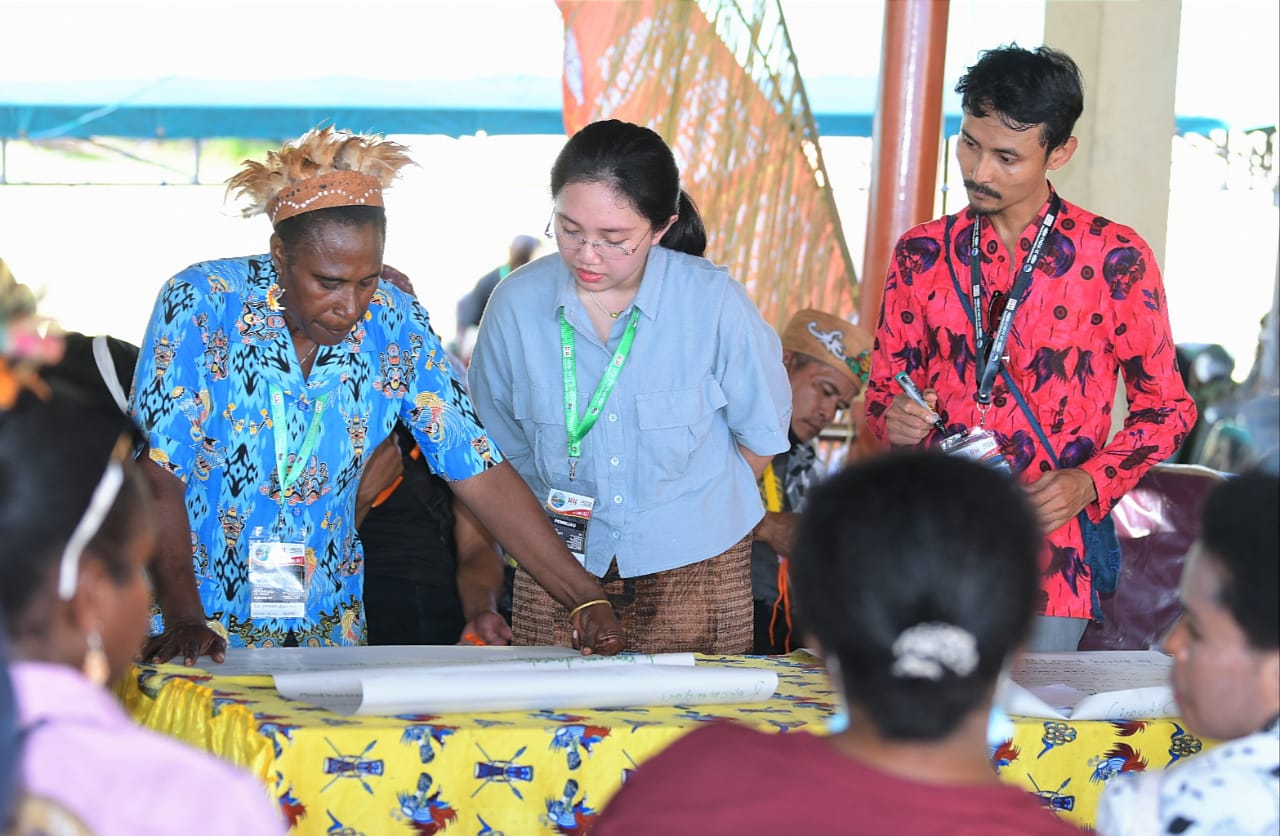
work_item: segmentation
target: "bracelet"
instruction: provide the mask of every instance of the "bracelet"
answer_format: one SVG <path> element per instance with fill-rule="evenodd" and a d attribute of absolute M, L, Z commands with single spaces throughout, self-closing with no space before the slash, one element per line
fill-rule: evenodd
<path fill-rule="evenodd" d="M 590 607 L 598 605 L 607 605 L 611 606 L 611 602 L 606 599 L 595 599 L 576 606 L 569 613 L 568 618 L 571 623 L 574 617 L 582 611 Z"/>

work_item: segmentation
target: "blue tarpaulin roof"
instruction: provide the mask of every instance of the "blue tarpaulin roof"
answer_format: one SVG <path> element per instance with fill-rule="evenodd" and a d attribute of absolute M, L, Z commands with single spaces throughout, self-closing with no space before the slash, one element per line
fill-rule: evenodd
<path fill-rule="evenodd" d="M 37 139 L 63 137 L 193 138 L 230 137 L 283 140 L 323 123 L 352 130 L 394 134 L 562 134 L 560 79 L 547 77 L 510 76 L 437 82 L 331 78 L 263 82 L 176 78 L 45 83 L 0 83 L 0 137 Z M 875 79 L 824 77 L 807 82 L 807 92 L 821 136 L 868 136 L 872 134 Z M 1177 132 L 1203 133 L 1229 127 L 1223 120 L 1204 117 L 1178 117 Z M 949 100 L 945 125 L 948 135 L 958 132 L 959 108 Z"/>

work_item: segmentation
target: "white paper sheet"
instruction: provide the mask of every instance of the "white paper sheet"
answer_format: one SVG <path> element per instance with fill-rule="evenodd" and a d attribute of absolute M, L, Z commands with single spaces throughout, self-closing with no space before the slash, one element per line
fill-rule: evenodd
<path fill-rule="evenodd" d="M 580 664 L 523 666 L 513 663 L 423 668 L 315 672 L 303 674 L 282 673 L 275 676 L 277 690 L 288 698 L 303 701 L 343 714 L 393 714 L 589 708 L 617 708 L 645 705 L 693 705 L 764 702 L 776 692 L 777 674 L 763 669 L 626 662 L 613 657 L 585 657 Z"/>
<path fill-rule="evenodd" d="M 1028 654 L 1013 667 L 1010 681 L 1002 687 L 1001 704 L 1008 714 L 1051 719 L 1096 720 L 1150 719 L 1177 716 L 1177 707 L 1168 681 L 1173 659 L 1158 651 L 1098 651 L 1092 652 Z"/>
<path fill-rule="evenodd" d="M 306 647 L 284 648 L 232 648 L 227 651 L 225 661 L 220 664 L 205 659 L 199 665 L 210 673 L 229 676 L 256 675 L 270 675 L 274 673 L 432 666 L 484 663 L 496 661 L 589 658 L 570 648 L 548 647 L 423 645 L 418 646 Z"/>

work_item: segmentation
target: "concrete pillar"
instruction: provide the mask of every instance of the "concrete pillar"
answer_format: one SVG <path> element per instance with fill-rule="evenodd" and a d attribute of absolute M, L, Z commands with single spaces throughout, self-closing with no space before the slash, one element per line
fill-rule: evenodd
<path fill-rule="evenodd" d="M 1085 108 L 1075 130 L 1080 146 L 1072 160 L 1050 178 L 1066 200 L 1136 229 L 1150 245 L 1158 262 L 1163 266 L 1167 233 L 1172 142 L 1175 130 L 1174 100 L 1182 0 L 1046 0 L 1044 44 L 1067 53 L 1079 64 L 1085 82 Z"/>
<path fill-rule="evenodd" d="M 1044 44 L 1069 54 L 1081 68 L 1085 86 L 1084 111 L 1074 130 L 1080 144 L 1071 161 L 1050 178 L 1063 198 L 1086 209 L 1134 228 L 1148 243 L 1163 269 L 1167 236 L 1173 135 L 1176 127 L 1174 104 L 1182 0 L 1046 0 Z M 1110 434 L 1118 432 L 1127 414 L 1127 397 L 1123 380 L 1118 383 Z"/>
<path fill-rule="evenodd" d="M 885 20 L 879 90 L 873 126 L 873 154 L 865 253 L 860 279 L 860 324 L 874 331 L 879 316 L 885 276 L 897 238 L 909 228 L 932 217 L 936 193 L 942 122 L 942 107 L 949 0 L 888 0 L 885 5 Z"/>

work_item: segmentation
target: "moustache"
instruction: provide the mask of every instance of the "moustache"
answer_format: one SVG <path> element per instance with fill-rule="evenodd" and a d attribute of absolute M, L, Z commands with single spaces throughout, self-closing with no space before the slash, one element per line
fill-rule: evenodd
<path fill-rule="evenodd" d="M 974 181 L 966 179 L 963 184 L 967 191 L 991 197 L 997 199 L 1002 199 L 1002 195 L 994 190 L 978 184 Z"/>

